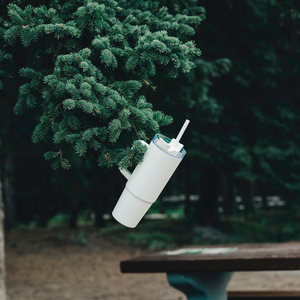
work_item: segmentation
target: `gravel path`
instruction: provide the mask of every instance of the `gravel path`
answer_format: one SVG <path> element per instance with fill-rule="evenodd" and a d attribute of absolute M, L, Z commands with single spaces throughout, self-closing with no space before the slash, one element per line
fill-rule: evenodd
<path fill-rule="evenodd" d="M 121 274 L 119 270 L 119 261 L 150 252 L 146 250 L 133 248 L 125 245 L 120 245 L 99 237 L 96 232 L 89 234 L 89 243 L 85 246 L 79 244 L 78 237 L 78 232 L 66 231 L 47 231 L 43 230 L 37 231 L 13 230 L 6 234 L 6 263 L 8 300 L 63 300 L 67 299 L 78 300 L 151 300 L 155 299 L 166 300 L 182 300 L 187 299 L 184 295 L 168 285 L 165 274 Z M 230 283 L 229 289 L 233 290 L 250 289 L 279 289 L 300 290 L 300 272 L 250 272 L 236 273 Z"/>

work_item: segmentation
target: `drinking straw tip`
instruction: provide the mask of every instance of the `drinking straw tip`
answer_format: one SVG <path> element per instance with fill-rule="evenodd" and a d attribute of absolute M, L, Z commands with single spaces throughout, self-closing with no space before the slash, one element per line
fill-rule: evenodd
<path fill-rule="evenodd" d="M 181 129 L 177 137 L 176 138 L 177 142 L 178 140 L 178 143 L 181 138 L 186 129 L 190 122 L 190 120 L 186 119 L 186 120 Z"/>

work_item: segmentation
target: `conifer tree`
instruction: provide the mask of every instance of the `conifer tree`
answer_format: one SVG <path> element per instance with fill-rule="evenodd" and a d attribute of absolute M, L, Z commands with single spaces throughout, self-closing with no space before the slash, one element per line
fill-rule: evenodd
<path fill-rule="evenodd" d="M 98 153 L 98 162 L 100 166 L 111 167 L 115 166 L 128 167 L 139 162 L 146 148 L 138 140 L 150 140 L 160 127 L 172 123 L 172 117 L 153 109 L 153 105 L 147 101 L 144 95 L 144 89 L 157 90 L 150 79 L 155 76 L 158 67 L 175 79 L 181 72 L 189 72 L 195 65 L 190 58 L 201 55 L 193 40 L 183 41 L 182 36 L 192 36 L 195 32 L 194 27 L 201 23 L 204 17 L 204 9 L 195 5 L 180 13 L 172 14 L 159 1 L 123 0 L 116 1 L 110 0 L 95 1 L 87 0 L 63 1 L 59 0 L 45 1 L 45 5 L 32 1 L 17 1 L 1 1 L 8 5 L 0 22 L 0 34 L 4 41 L 0 54 L 0 77 L 4 75 L 4 62 L 10 60 L 14 61 L 14 55 L 26 55 L 19 75 L 25 78 L 25 83 L 20 86 L 18 99 L 14 110 L 17 115 L 22 114 L 25 108 L 37 108 L 40 112 L 39 121 L 32 135 L 33 142 L 53 140 L 53 149 L 45 154 L 45 158 L 52 161 L 53 168 L 62 167 L 69 170 L 71 164 L 65 155 L 71 148 L 80 156 L 86 156 L 89 150 Z"/>
<path fill-rule="evenodd" d="M 213 94 L 223 107 L 223 111 L 217 124 L 200 128 L 199 133 L 201 146 L 200 151 L 207 155 L 202 160 L 229 175 L 234 174 L 238 189 L 237 193 L 251 200 L 254 192 L 258 195 L 263 195 L 261 185 L 269 193 L 284 195 L 284 199 L 298 199 L 300 190 L 299 179 L 299 138 L 297 131 L 299 120 L 299 90 L 295 88 L 298 81 L 300 68 L 296 62 L 299 57 L 299 17 L 300 5 L 299 1 L 264 0 L 255 2 L 250 0 L 233 2 L 221 1 L 202 0 L 201 4 L 206 7 L 210 20 L 199 27 L 199 34 L 195 36 L 202 40 L 203 59 L 212 60 L 224 55 L 232 60 L 233 66 L 230 73 L 223 79 L 215 83 Z M 217 4 L 222 14 L 215 10 Z"/>

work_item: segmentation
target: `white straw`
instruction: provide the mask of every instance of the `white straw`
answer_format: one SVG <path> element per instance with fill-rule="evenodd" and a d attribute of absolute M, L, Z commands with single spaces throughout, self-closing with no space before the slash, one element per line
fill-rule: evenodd
<path fill-rule="evenodd" d="M 176 141 L 179 142 L 188 125 L 190 122 L 190 120 L 186 119 L 186 120 L 179 133 L 176 138 Z"/>

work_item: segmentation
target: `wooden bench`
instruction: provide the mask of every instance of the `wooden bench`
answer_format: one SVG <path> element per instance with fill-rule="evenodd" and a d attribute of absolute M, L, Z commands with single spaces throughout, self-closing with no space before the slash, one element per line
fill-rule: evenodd
<path fill-rule="evenodd" d="M 230 291 L 226 294 L 228 294 L 228 300 L 260 300 L 258 299 L 265 300 L 295 300 L 300 300 L 300 291 Z"/>
<path fill-rule="evenodd" d="M 121 271 L 124 273 L 167 273 L 169 284 L 186 294 L 188 300 L 189 299 L 224 300 L 228 299 L 233 300 L 252 300 L 256 299 L 269 300 L 300 299 L 300 292 L 296 291 L 248 291 L 231 291 L 227 293 L 227 285 L 231 278 L 234 272 L 243 271 L 271 271 L 300 270 L 300 243 L 294 242 L 292 243 L 270 244 L 261 244 L 210 246 L 200 246 L 191 248 L 179 249 L 172 251 L 165 251 L 141 257 L 126 260 L 121 262 Z"/>

